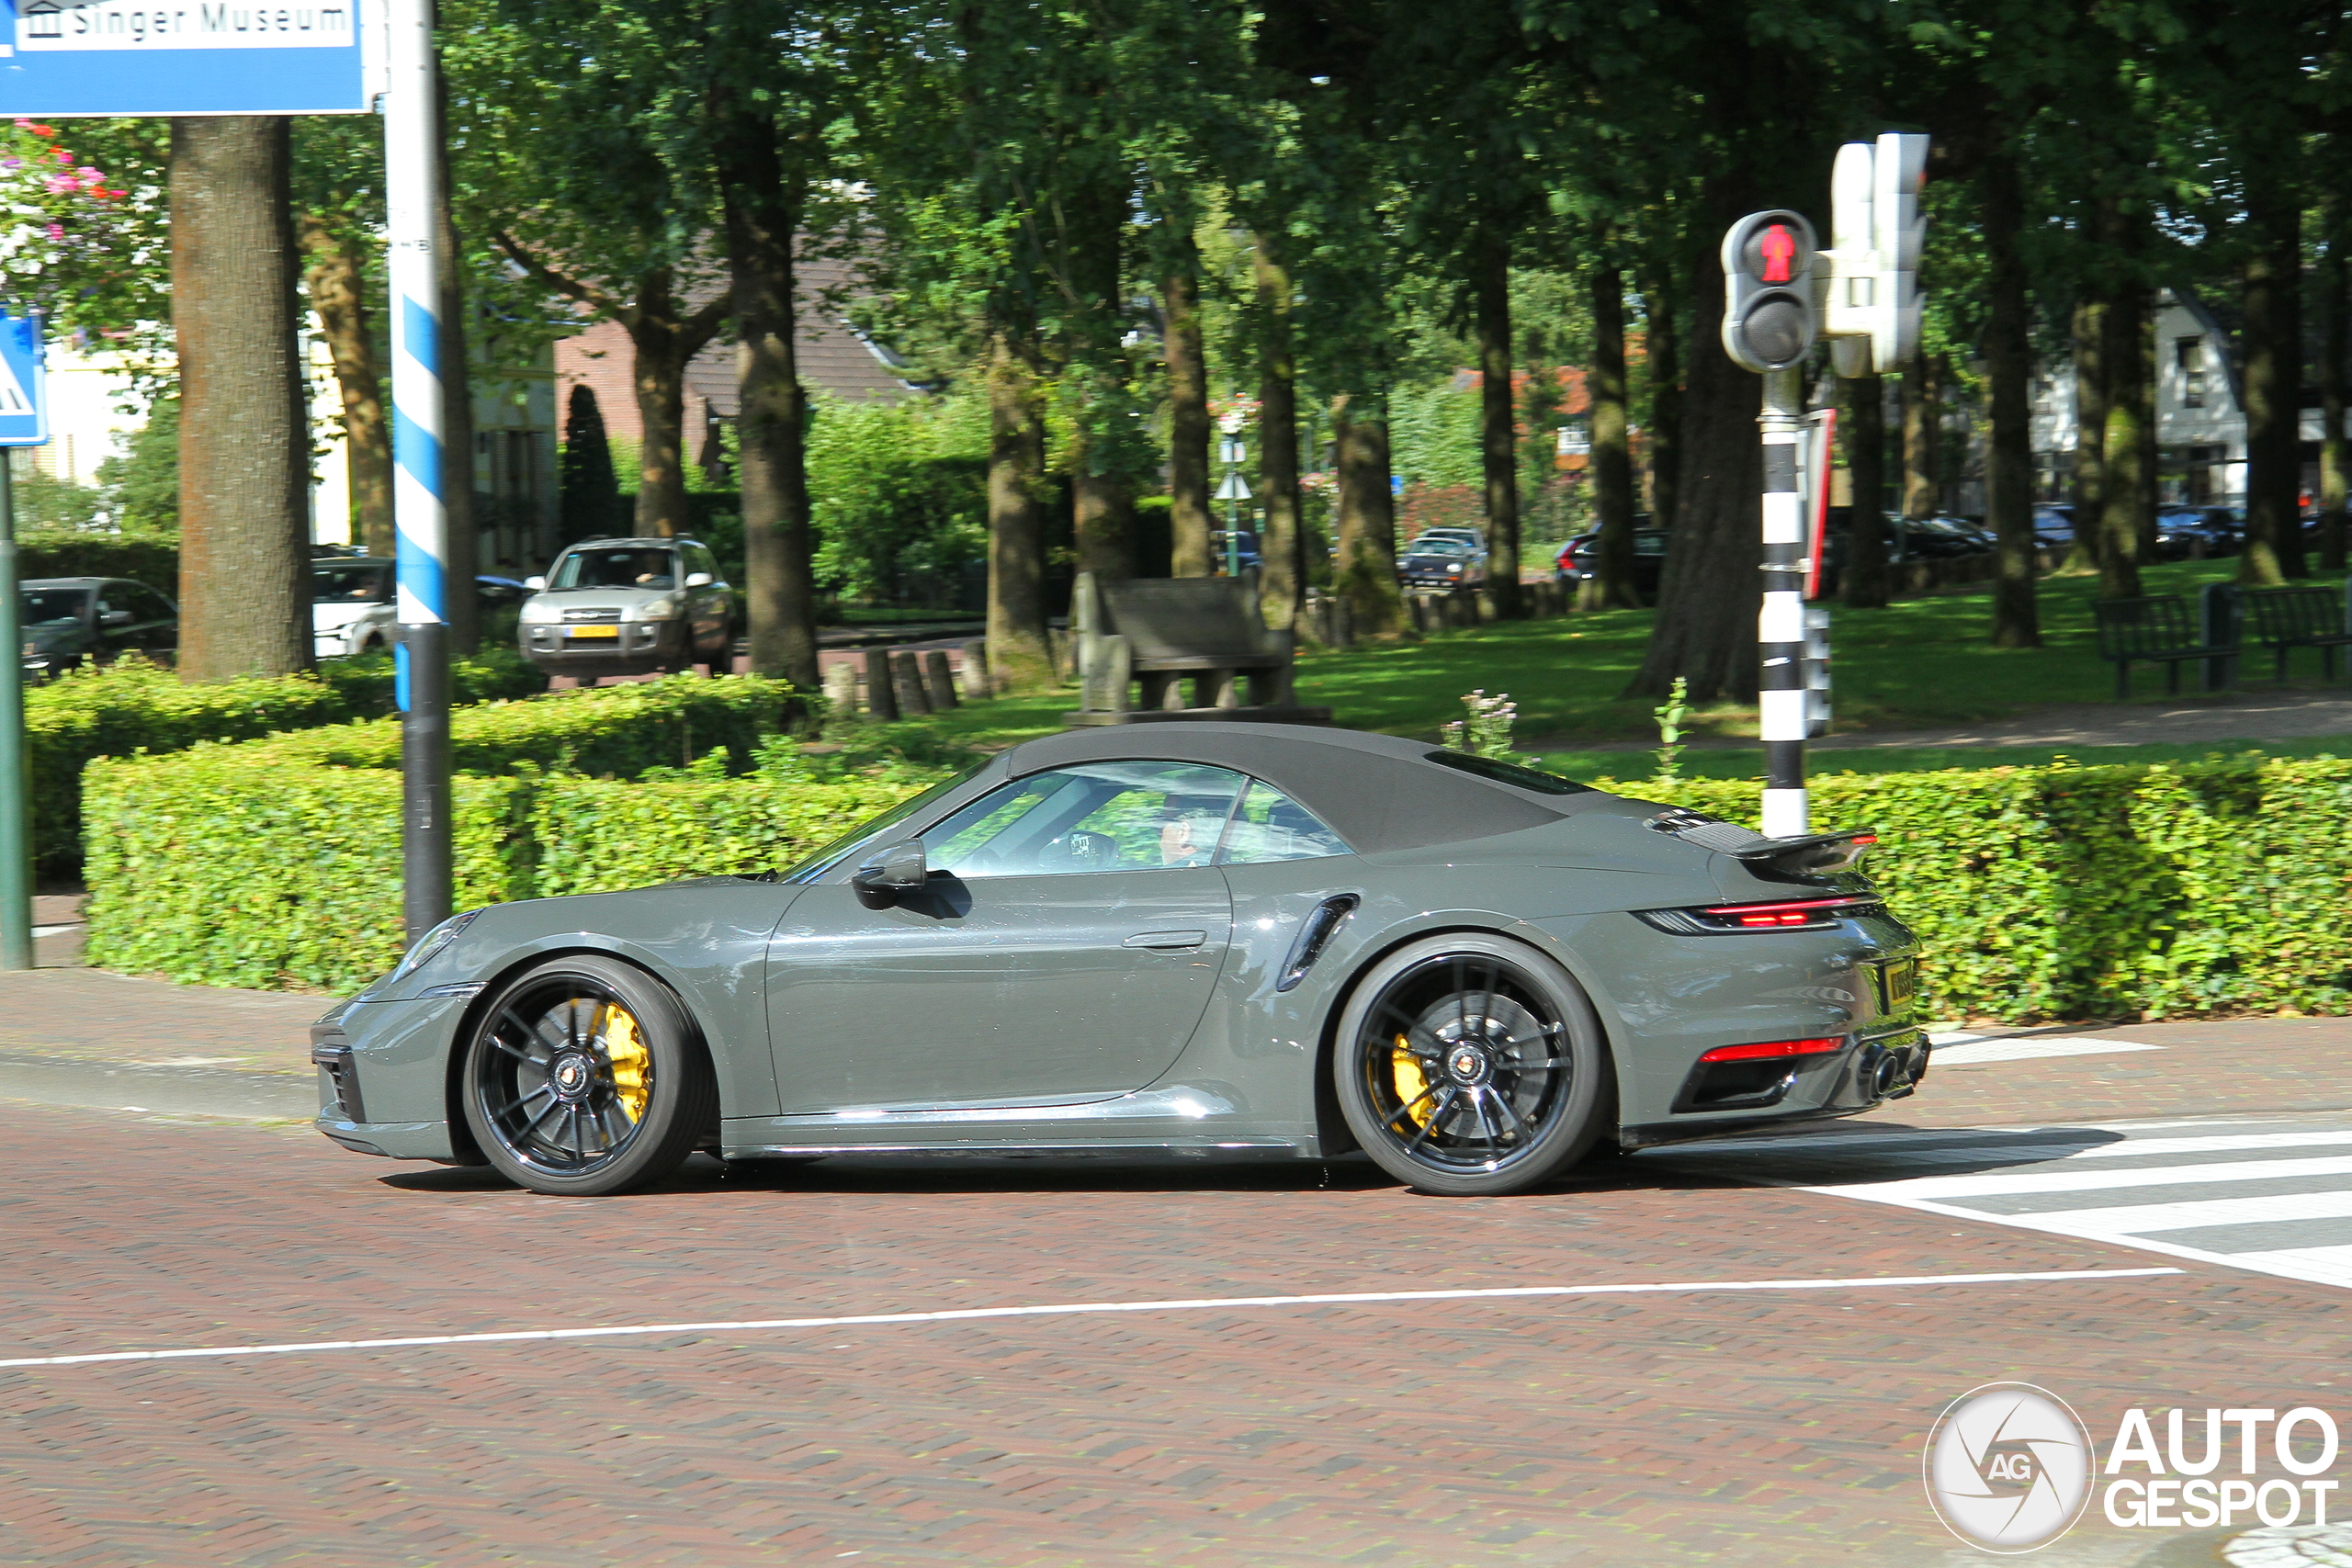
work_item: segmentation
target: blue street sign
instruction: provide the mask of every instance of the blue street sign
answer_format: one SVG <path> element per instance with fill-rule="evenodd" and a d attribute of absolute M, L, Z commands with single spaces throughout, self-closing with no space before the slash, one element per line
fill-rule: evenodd
<path fill-rule="evenodd" d="M 29 318 L 12 317 L 0 310 L 0 447 L 40 446 L 50 440 L 40 323 Z"/>
<path fill-rule="evenodd" d="M 379 18 L 371 0 L 321 0 L 266 6 L 241 0 L 0 0 L 0 114 L 45 117 L 353 113 L 369 111 L 380 62 Z"/>

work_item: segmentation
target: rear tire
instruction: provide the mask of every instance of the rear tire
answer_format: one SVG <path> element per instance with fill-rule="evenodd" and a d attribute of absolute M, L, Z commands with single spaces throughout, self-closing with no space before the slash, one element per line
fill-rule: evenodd
<path fill-rule="evenodd" d="M 615 960 L 580 954 L 542 963 L 503 986 L 481 1013 L 467 1042 L 460 1089 L 466 1123 L 489 1163 L 517 1184 L 551 1196 L 603 1196 L 639 1190 L 673 1175 L 717 1122 L 718 1104 L 714 1074 L 684 1008 L 670 991 L 641 971 Z"/>
<path fill-rule="evenodd" d="M 1481 932 L 1440 935 L 1408 944 L 1378 963 L 1361 978 L 1340 1017 L 1332 1060 L 1334 1089 L 1349 1129 L 1375 1164 L 1422 1192 L 1446 1196 L 1499 1196 L 1533 1188 L 1585 1157 L 1612 1115 L 1611 1072 L 1599 1017 L 1581 987 L 1557 962 L 1521 942 Z"/>

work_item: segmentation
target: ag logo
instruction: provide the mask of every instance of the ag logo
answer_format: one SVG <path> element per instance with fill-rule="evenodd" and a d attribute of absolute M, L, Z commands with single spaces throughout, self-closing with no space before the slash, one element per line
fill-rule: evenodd
<path fill-rule="evenodd" d="M 1943 1523 L 1962 1540 L 1991 1552 L 2012 1554 L 2032 1551 L 2058 1539 L 2076 1521 L 2088 1501 L 2092 1476 L 2090 1443 L 2086 1431 L 2065 1403 L 2039 1387 L 2019 1383 L 1993 1383 L 1970 1392 L 1946 1409 L 1931 1433 L 1923 1462 L 1928 1499 Z"/>

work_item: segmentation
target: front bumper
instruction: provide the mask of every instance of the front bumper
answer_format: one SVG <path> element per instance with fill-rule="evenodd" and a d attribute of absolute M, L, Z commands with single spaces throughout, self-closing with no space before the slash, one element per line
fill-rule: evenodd
<path fill-rule="evenodd" d="M 469 1001 L 461 997 L 385 1002 L 341 1003 L 311 1026 L 311 1059 L 317 1070 L 320 1111 L 313 1123 L 322 1135 L 352 1152 L 399 1158 L 462 1162 L 448 1119 L 447 1043 Z"/>
<path fill-rule="evenodd" d="M 614 675 L 646 673 L 688 656 L 688 623 L 683 619 L 656 622 L 596 623 L 597 630 L 611 629 L 615 637 L 581 637 L 575 634 L 583 627 L 537 624 L 522 626 L 518 635 L 519 649 L 533 664 L 551 673 L 572 675 Z"/>

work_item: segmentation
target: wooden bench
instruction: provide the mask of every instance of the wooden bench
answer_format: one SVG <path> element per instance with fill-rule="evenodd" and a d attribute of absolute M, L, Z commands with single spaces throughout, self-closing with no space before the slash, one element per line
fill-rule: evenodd
<path fill-rule="evenodd" d="M 2180 663 L 2189 660 L 2221 661 L 2224 671 L 2236 652 L 2234 637 L 2207 644 L 2187 601 L 2177 594 L 2100 601 L 2094 604 L 2100 657 L 2117 666 L 2117 698 L 2128 697 L 2130 668 L 2135 662 L 2161 663 L 2165 669 L 2167 694 L 2178 694 Z M 2209 661 L 2202 681 L 2203 690 L 2214 689 L 2214 665 Z"/>
<path fill-rule="evenodd" d="M 2312 586 L 2239 591 L 2246 626 L 2254 641 L 2275 651 L 2276 678 L 2282 682 L 2287 678 L 2289 652 L 2297 648 L 2312 648 L 2319 650 L 2324 676 L 2335 679 L 2336 649 L 2352 644 L 2352 616 L 2347 616 L 2346 595 L 2324 588 Z"/>
<path fill-rule="evenodd" d="M 1074 587 L 1070 626 L 1077 641 L 1081 708 L 1063 716 L 1071 727 L 1193 719 L 1329 723 L 1330 709 L 1296 705 L 1293 693 L 1294 642 L 1291 632 L 1268 629 L 1259 607 L 1254 574 L 1240 578 L 1110 579 L 1081 572 Z"/>

